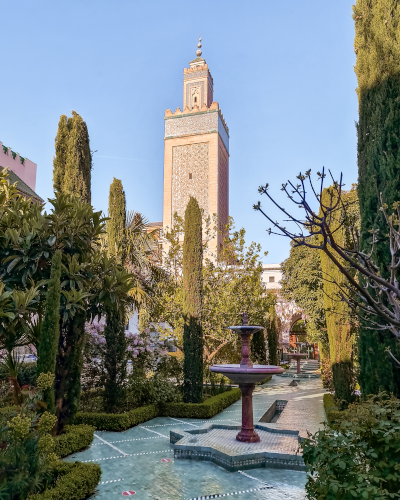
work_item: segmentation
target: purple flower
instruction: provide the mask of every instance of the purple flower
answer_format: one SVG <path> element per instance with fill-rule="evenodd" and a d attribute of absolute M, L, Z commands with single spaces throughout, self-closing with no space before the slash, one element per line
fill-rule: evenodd
<path fill-rule="evenodd" d="M 135 349 L 134 350 L 133 352 L 135 357 L 139 354 L 139 351 Z"/>
<path fill-rule="evenodd" d="M 137 358 L 137 354 L 135 352 L 133 355 L 134 358 Z"/>
<path fill-rule="evenodd" d="M 142 339 L 139 339 L 138 343 L 140 344 L 138 345 L 143 345 L 144 343 Z"/>
<path fill-rule="evenodd" d="M 138 344 L 138 341 L 135 339 L 133 343 L 135 346 Z"/>
<path fill-rule="evenodd" d="M 140 351 L 143 352 L 144 352 L 145 348 L 144 350 L 144 347 L 139 347 Z"/>
<path fill-rule="evenodd" d="M 149 334 L 150 333 L 150 329 L 148 328 L 147 327 L 144 331 L 144 333 Z"/>
<path fill-rule="evenodd" d="M 151 352 L 151 348 L 150 347 L 146 347 L 146 350 L 149 352 Z"/>
<path fill-rule="evenodd" d="M 132 351 L 133 350 L 132 346 L 128 346 L 127 349 L 127 351 Z"/>

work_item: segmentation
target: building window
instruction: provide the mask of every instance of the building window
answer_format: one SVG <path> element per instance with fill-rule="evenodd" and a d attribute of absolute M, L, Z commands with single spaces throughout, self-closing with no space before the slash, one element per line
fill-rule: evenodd
<path fill-rule="evenodd" d="M 189 173 L 189 179 L 192 179 L 192 173 Z"/>
<path fill-rule="evenodd" d="M 194 103 L 197 103 L 197 98 L 195 95 L 194 99 Z"/>
<path fill-rule="evenodd" d="M 275 282 L 275 277 L 274 276 L 270 276 L 269 278 L 269 282 L 271 283 Z"/>

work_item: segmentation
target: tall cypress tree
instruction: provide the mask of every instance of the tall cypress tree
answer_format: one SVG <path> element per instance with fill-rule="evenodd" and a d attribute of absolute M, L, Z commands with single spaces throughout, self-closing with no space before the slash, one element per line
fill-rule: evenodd
<path fill-rule="evenodd" d="M 183 255 L 183 285 L 184 295 L 183 300 L 184 328 L 183 339 L 184 361 L 184 401 L 188 403 L 202 403 L 203 374 L 203 338 L 201 318 L 202 312 L 203 288 L 202 265 L 203 256 L 202 239 L 202 221 L 200 208 L 195 198 L 191 197 L 187 206 L 185 213 Z"/>
<path fill-rule="evenodd" d="M 267 330 L 268 346 L 269 354 L 269 365 L 279 365 L 278 346 L 278 323 L 276 311 L 273 305 L 270 308 L 270 316 L 268 325 Z"/>
<path fill-rule="evenodd" d="M 62 255 L 60 251 L 56 251 L 52 259 L 51 276 L 45 306 L 45 313 L 38 350 L 37 374 L 46 373 L 51 373 L 55 374 L 57 351 L 60 333 L 60 323 L 61 267 Z M 47 410 L 53 413 L 55 412 L 55 399 L 54 388 L 50 388 L 45 390 L 43 397 L 44 402 L 47 404 Z"/>
<path fill-rule="evenodd" d="M 266 348 L 265 341 L 264 330 L 260 330 L 252 335 L 251 342 L 251 357 L 259 364 L 263 364 L 263 365 L 267 364 L 266 353 Z"/>
<path fill-rule="evenodd" d="M 91 203 L 91 180 L 92 158 L 90 148 L 89 137 L 86 124 L 78 113 L 72 110 L 72 117 L 68 118 L 64 115 L 61 116 L 55 141 L 56 154 L 53 159 L 53 184 L 55 191 L 70 194 L 76 194 L 85 202 Z"/>
<path fill-rule="evenodd" d="M 125 194 L 121 180 L 114 178 L 110 186 L 109 197 L 109 219 L 107 223 L 107 228 L 108 248 L 109 254 L 117 256 L 118 252 L 123 252 L 123 244 L 126 216 L 126 203 Z"/>
<path fill-rule="evenodd" d="M 374 261 L 379 265 L 382 276 L 387 276 L 390 253 L 386 236 L 387 226 L 379 209 L 380 203 L 379 196 L 382 192 L 383 201 L 390 207 L 394 201 L 400 200 L 400 53 L 399 33 L 400 2 L 396 0 L 358 0 L 353 8 L 355 24 L 355 51 L 357 55 L 355 70 L 358 79 L 359 121 L 357 125 L 358 141 L 358 167 L 359 177 L 358 190 L 361 218 L 361 239 L 363 250 L 369 253 L 371 246 L 371 229 L 378 229 L 381 238 L 374 250 Z M 361 317 L 359 333 L 360 386 L 364 394 L 377 393 L 381 388 L 400 396 L 400 370 L 394 366 L 389 356 L 385 351 L 388 346 L 399 359 L 400 348 L 398 343 L 389 332 L 369 329 L 371 325 L 370 318 Z"/>
<path fill-rule="evenodd" d="M 351 403 L 354 389 L 355 378 L 353 372 L 353 354 L 356 332 L 356 324 L 347 303 L 339 299 L 341 292 L 340 288 L 335 283 L 345 287 L 347 283 L 338 269 L 325 252 L 320 251 L 321 266 L 322 274 L 325 278 L 323 284 L 327 331 L 329 342 L 329 355 L 332 371 L 336 399 L 340 402 Z M 354 222 L 359 220 L 358 200 L 356 191 L 354 189 L 348 192 L 342 192 L 342 202 L 346 205 L 347 223 L 343 224 L 345 215 L 343 210 L 338 208 L 331 220 L 331 227 L 335 232 L 336 241 L 344 248 L 351 239 L 346 228 Z M 325 206 L 330 206 L 333 192 L 328 188 L 323 191 L 321 203 Z M 334 204 L 336 198 L 332 198 Z M 339 261 L 342 260 L 336 255 Z"/>

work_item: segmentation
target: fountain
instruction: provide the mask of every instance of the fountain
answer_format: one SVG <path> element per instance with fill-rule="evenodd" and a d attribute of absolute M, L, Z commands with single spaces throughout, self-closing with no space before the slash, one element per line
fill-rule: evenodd
<path fill-rule="evenodd" d="M 260 441 L 259 435 L 254 431 L 252 396 L 256 382 L 260 382 L 265 379 L 267 375 L 284 373 L 284 369 L 280 367 L 272 365 L 253 365 L 250 359 L 250 343 L 251 335 L 264 328 L 260 326 L 254 326 L 248 325 L 247 315 L 245 312 L 242 326 L 232 326 L 228 328 L 238 333 L 241 337 L 242 343 L 242 359 L 239 365 L 235 364 L 217 365 L 211 366 L 210 371 L 223 374 L 238 385 L 242 393 L 242 426 L 241 431 L 236 435 L 236 440 L 244 442 L 256 442 Z"/>
<path fill-rule="evenodd" d="M 295 353 L 288 353 L 288 357 L 293 359 L 297 360 L 297 374 L 301 374 L 300 361 L 302 359 L 306 358 L 307 356 L 308 355 L 304 353 L 300 353 L 300 347 L 302 344 L 301 342 L 297 342 L 295 343 L 297 346 L 297 352 Z"/>
<path fill-rule="evenodd" d="M 285 371 L 280 367 L 269 365 L 253 365 L 250 359 L 250 339 L 252 334 L 264 327 L 248 325 L 247 314 L 244 314 L 242 326 L 233 326 L 229 328 L 241 336 L 242 342 L 242 361 L 238 364 L 214 365 L 209 369 L 213 372 L 222 374 L 238 384 L 242 395 L 242 419 L 241 426 L 230 417 L 228 425 L 217 417 L 205 425 L 198 427 L 194 424 L 190 423 L 194 428 L 170 430 L 170 442 L 174 451 L 174 459 L 203 460 L 213 462 L 231 472 L 262 467 L 298 470 L 305 471 L 305 465 L 299 450 L 299 431 L 278 429 L 271 419 L 263 418 L 276 413 L 277 407 L 281 413 L 287 402 L 278 400 L 273 402 L 271 406 L 255 426 L 253 420 L 253 412 L 252 397 L 256 382 L 260 382 L 271 374 L 280 374 Z"/>

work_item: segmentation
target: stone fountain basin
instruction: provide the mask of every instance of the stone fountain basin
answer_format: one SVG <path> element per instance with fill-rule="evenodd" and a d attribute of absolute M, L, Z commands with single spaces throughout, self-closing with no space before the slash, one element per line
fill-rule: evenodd
<path fill-rule="evenodd" d="M 222 374 L 231 380 L 238 384 L 254 384 L 263 380 L 269 375 L 276 374 L 280 374 L 284 372 L 284 369 L 280 367 L 272 365 L 253 365 L 253 367 L 242 366 L 238 364 L 226 364 L 222 365 L 214 365 L 210 367 L 210 371 Z"/>

